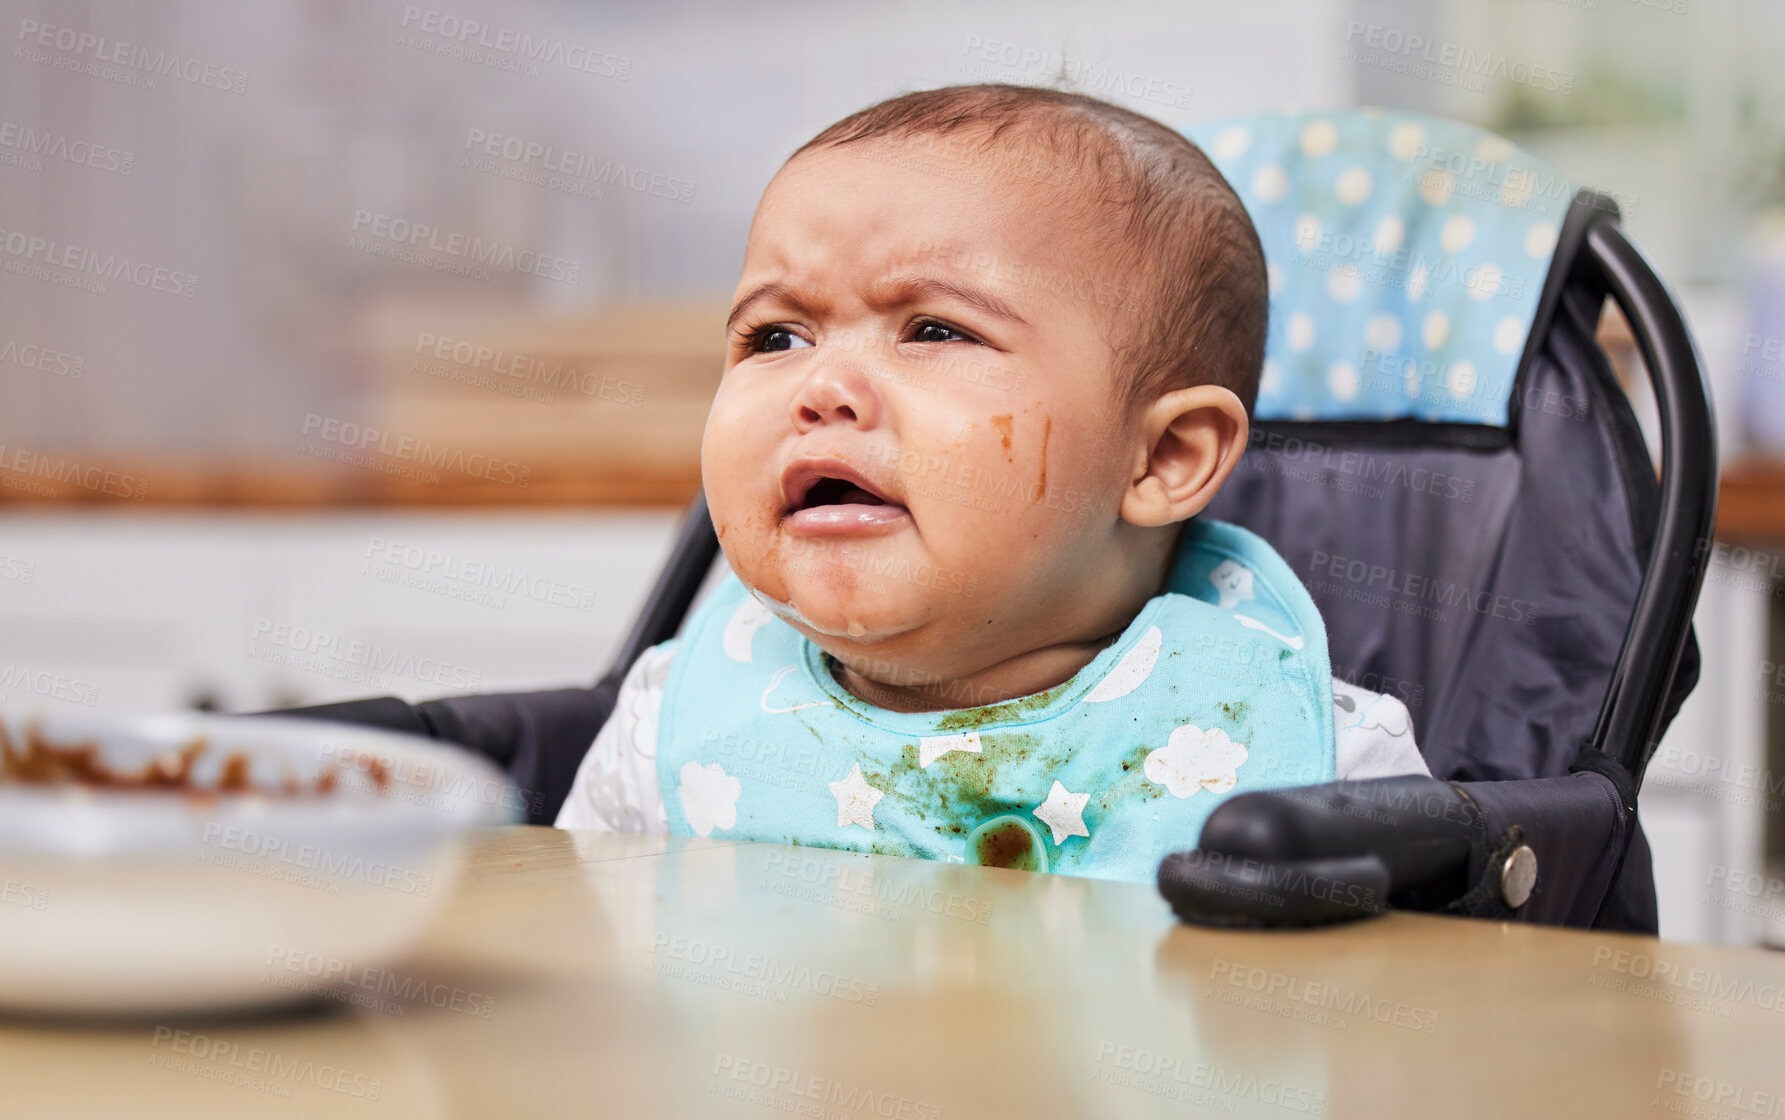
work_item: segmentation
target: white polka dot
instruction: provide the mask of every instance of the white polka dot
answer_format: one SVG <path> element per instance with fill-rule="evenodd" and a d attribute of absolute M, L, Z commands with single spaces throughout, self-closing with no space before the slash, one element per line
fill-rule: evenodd
<path fill-rule="evenodd" d="M 1517 352 L 1523 344 L 1525 335 L 1524 323 L 1516 317 L 1509 316 L 1504 318 L 1497 324 L 1494 334 L 1494 346 L 1501 354 L 1510 356 Z"/>
<path fill-rule="evenodd" d="M 1451 196 L 1454 186 L 1454 178 L 1449 171 L 1440 168 L 1427 170 L 1419 176 L 1418 185 L 1419 193 L 1425 201 L 1434 206 L 1443 205 Z"/>
<path fill-rule="evenodd" d="M 1535 174 L 1527 169 L 1515 169 L 1508 173 L 1498 192 L 1499 201 L 1506 206 L 1515 208 L 1523 205 L 1531 196 L 1535 187 Z"/>
<path fill-rule="evenodd" d="M 1280 200 L 1287 194 L 1289 185 L 1287 177 L 1282 167 L 1275 164 L 1266 164 L 1258 169 L 1254 174 L 1251 185 L 1253 194 L 1263 202 L 1275 202 Z"/>
<path fill-rule="evenodd" d="M 1379 351 L 1390 351 L 1400 343 L 1402 335 L 1401 321 L 1395 315 L 1379 314 L 1368 319 L 1365 325 L 1365 338 L 1370 348 Z"/>
<path fill-rule="evenodd" d="M 1335 300 L 1341 303 L 1349 303 L 1356 299 L 1361 289 L 1361 275 L 1355 266 L 1347 264 L 1339 266 L 1330 272 L 1327 282 L 1327 293 Z"/>
<path fill-rule="evenodd" d="M 1409 275 L 1406 284 L 1406 292 L 1409 300 L 1415 302 L 1421 301 L 1426 293 L 1429 279 L 1428 270 L 1422 262 L 1414 266 Z"/>
<path fill-rule="evenodd" d="M 1282 269 L 1273 263 L 1267 263 L 1267 281 L 1270 298 L 1276 298 L 1281 294 L 1284 288 L 1285 281 Z"/>
<path fill-rule="evenodd" d="M 1262 395 L 1275 395 L 1281 388 L 1281 373 L 1280 368 L 1273 360 L 1267 359 L 1263 363 L 1259 390 Z"/>
<path fill-rule="evenodd" d="M 1455 254 L 1465 249 L 1473 242 L 1475 235 L 1475 225 L 1472 219 L 1466 215 L 1457 214 L 1450 217 L 1444 222 L 1440 232 L 1440 245 L 1445 252 Z"/>
<path fill-rule="evenodd" d="M 1481 302 L 1498 294 L 1503 274 L 1498 265 L 1488 262 L 1468 271 L 1465 275 L 1465 284 L 1471 298 Z"/>
<path fill-rule="evenodd" d="M 1418 154 L 1425 141 L 1425 135 L 1423 127 L 1417 124 L 1408 122 L 1397 125 L 1390 133 L 1388 141 L 1389 152 L 1396 158 L 1403 160 L 1413 160 Z"/>
<path fill-rule="evenodd" d="M 1219 159 L 1230 160 L 1243 154 L 1248 148 L 1251 140 L 1250 131 L 1242 126 L 1231 126 L 1221 131 L 1214 137 L 1211 147 L 1213 154 Z"/>
<path fill-rule="evenodd" d="M 1472 362 L 1465 359 L 1457 361 L 1450 366 L 1447 378 L 1447 387 L 1452 395 L 1459 398 L 1468 396 L 1474 388 L 1477 380 L 1477 372 Z"/>
<path fill-rule="evenodd" d="M 1340 361 L 1332 364 L 1327 371 L 1327 382 L 1329 390 L 1337 400 L 1348 402 L 1356 398 L 1361 383 L 1356 367 L 1348 362 Z"/>
<path fill-rule="evenodd" d="M 1302 405 L 1294 409 L 1292 413 L 1293 418 L 1298 421 L 1309 421 L 1313 419 L 1315 414 L 1312 406 Z"/>
<path fill-rule="evenodd" d="M 1421 389 L 1418 364 L 1409 358 L 1402 367 L 1404 393 L 1407 397 L 1417 399 Z"/>
<path fill-rule="evenodd" d="M 1436 310 L 1429 313 L 1425 318 L 1422 325 L 1422 340 L 1428 349 L 1435 350 L 1443 346 L 1448 337 L 1450 326 L 1449 317 L 1445 312 Z"/>
<path fill-rule="evenodd" d="M 1290 318 L 1287 328 L 1287 341 L 1291 351 L 1305 351 L 1312 345 L 1315 339 L 1316 331 L 1313 319 L 1305 313 L 1298 312 Z"/>
<path fill-rule="evenodd" d="M 1312 158 L 1321 158 L 1330 154 L 1337 147 L 1338 131 L 1331 122 L 1323 119 L 1316 119 L 1308 123 L 1303 129 L 1300 135 L 1300 147 L 1303 153 Z"/>
<path fill-rule="evenodd" d="M 1490 163 L 1494 163 L 1504 159 L 1516 150 L 1514 144 L 1502 137 L 1490 135 L 1482 138 L 1475 147 L 1475 156 Z"/>
<path fill-rule="evenodd" d="M 1548 222 L 1538 222 L 1531 226 L 1524 239 L 1524 249 L 1527 255 L 1535 259 L 1546 259 L 1552 252 L 1556 243 L 1558 232 L 1556 227 Z"/>
<path fill-rule="evenodd" d="M 1356 206 L 1369 199 L 1373 186 L 1372 180 L 1368 171 L 1361 167 L 1353 166 L 1342 172 L 1336 183 L 1335 195 L 1341 203 L 1348 206 Z"/>
<path fill-rule="evenodd" d="M 1320 223 L 1312 214 L 1304 213 L 1296 219 L 1294 238 L 1297 248 L 1305 252 L 1311 250 L 1318 244 L 1321 233 Z"/>
<path fill-rule="evenodd" d="M 1398 217 L 1391 215 L 1380 219 L 1375 228 L 1373 242 L 1373 251 L 1380 256 L 1392 255 L 1401 245 L 1405 234 L 1404 224 Z"/>

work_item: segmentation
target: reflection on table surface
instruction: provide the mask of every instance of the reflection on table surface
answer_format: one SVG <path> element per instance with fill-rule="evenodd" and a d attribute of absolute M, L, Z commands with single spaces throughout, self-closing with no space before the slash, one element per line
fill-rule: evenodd
<path fill-rule="evenodd" d="M 477 836 L 465 887 L 415 955 L 387 968 L 324 959 L 288 945 L 269 953 L 268 984 L 304 987 L 333 974 L 349 985 L 293 1014 L 93 1026 L 0 1020 L 0 1077 L 7 1116 L 812 1116 L 835 1117 L 1268 1116 L 1781 1115 L 1785 1094 L 1785 958 L 1752 951 L 1408 915 L 1323 930 L 1282 933 L 1214 932 L 1179 925 L 1151 887 L 799 848 L 511 827 Z"/>

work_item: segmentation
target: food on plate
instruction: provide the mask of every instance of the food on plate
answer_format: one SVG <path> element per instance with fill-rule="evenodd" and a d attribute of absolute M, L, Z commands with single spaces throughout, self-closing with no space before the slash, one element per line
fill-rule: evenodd
<path fill-rule="evenodd" d="M 249 751 L 233 751 L 221 757 L 214 783 L 201 785 L 196 764 L 209 748 L 207 737 L 197 735 L 180 747 L 166 750 L 136 769 L 115 767 L 108 763 L 96 741 L 59 744 L 47 741 L 35 725 L 26 728 L 22 746 L 16 745 L 4 722 L 0 722 L 0 782 L 39 786 L 73 786 L 119 791 L 156 791 L 203 795 L 253 793 L 291 797 L 328 796 L 338 788 L 338 768 L 331 764 L 320 769 L 311 783 L 303 783 L 287 769 L 276 788 L 254 785 Z M 377 757 L 361 756 L 356 761 L 378 793 L 386 792 L 390 782 L 387 765 Z"/>

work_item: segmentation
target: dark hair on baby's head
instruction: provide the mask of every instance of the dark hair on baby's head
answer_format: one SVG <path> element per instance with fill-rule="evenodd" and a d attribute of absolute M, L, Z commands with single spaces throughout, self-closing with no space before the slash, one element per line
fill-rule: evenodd
<path fill-rule="evenodd" d="M 1120 385 L 1134 404 L 1175 388 L 1207 383 L 1227 387 L 1251 410 L 1258 391 L 1268 314 L 1268 289 L 1263 252 L 1255 229 L 1236 193 L 1197 145 L 1151 118 L 1086 95 L 1065 90 L 1004 84 L 959 85 L 904 94 L 873 105 L 832 124 L 794 153 L 877 140 L 947 137 L 958 139 L 973 157 L 990 158 L 1001 168 L 1060 187 L 1062 200 L 1077 205 L 1082 228 L 1113 235 L 1120 284 L 1111 335 Z"/>

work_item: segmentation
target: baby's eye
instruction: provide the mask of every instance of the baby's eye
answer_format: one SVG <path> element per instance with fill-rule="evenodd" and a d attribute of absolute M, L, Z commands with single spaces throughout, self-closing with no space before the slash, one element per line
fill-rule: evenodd
<path fill-rule="evenodd" d="M 753 332 L 749 339 L 749 348 L 756 352 L 781 352 L 797 348 L 810 347 L 812 343 L 784 327 L 766 327 Z"/>
<path fill-rule="evenodd" d="M 957 340 L 971 342 L 980 341 L 966 333 L 945 323 L 935 320 L 924 320 L 919 323 L 914 331 L 913 342 L 947 342 Z"/>

